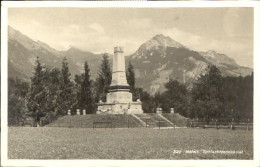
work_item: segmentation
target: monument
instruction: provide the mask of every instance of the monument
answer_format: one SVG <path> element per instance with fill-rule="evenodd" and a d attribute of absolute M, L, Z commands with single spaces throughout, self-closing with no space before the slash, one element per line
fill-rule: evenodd
<path fill-rule="evenodd" d="M 113 62 L 112 81 L 110 86 L 109 87 L 109 93 L 107 93 L 106 98 L 106 102 L 100 101 L 98 104 L 97 114 L 103 114 L 101 113 L 108 114 L 141 114 L 143 113 L 141 100 L 140 102 L 139 98 L 135 103 L 132 99 L 132 94 L 130 91 L 130 87 L 127 82 L 126 78 L 125 65 L 125 59 L 123 53 L 124 52 L 122 47 L 115 47 L 114 49 Z"/>

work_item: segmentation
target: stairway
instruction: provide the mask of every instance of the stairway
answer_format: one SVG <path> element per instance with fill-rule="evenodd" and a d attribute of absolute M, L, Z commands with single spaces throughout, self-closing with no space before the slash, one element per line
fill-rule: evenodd
<path fill-rule="evenodd" d="M 169 120 L 171 122 L 176 126 L 174 127 L 185 127 L 189 126 L 189 124 L 190 120 L 187 118 L 177 113 L 172 114 L 168 113 L 163 113 L 162 116 Z"/>

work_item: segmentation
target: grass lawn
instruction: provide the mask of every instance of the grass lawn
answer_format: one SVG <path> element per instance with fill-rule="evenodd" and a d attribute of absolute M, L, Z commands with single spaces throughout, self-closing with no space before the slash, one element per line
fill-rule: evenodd
<path fill-rule="evenodd" d="M 119 129 L 101 129 L 71 128 L 65 128 L 43 127 L 39 128 L 27 127 L 10 127 L 8 134 L 8 157 L 11 159 L 253 159 L 253 131 L 238 130 L 194 129 L 185 128 L 173 129 L 151 129 L 147 128 Z M 239 151 L 237 152 L 224 152 L 222 151 Z"/>

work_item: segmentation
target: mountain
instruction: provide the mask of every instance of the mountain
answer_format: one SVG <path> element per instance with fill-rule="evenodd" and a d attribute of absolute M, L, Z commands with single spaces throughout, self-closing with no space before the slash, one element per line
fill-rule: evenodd
<path fill-rule="evenodd" d="M 76 65 L 80 72 L 83 73 L 84 69 L 84 62 L 87 61 L 90 69 L 91 69 L 90 72 L 91 78 L 94 79 L 97 77 L 99 66 L 100 66 L 103 54 L 96 54 L 89 52 L 83 51 L 74 47 L 72 47 L 66 51 L 61 51 L 62 55 L 72 62 L 72 63 Z M 112 59 L 111 55 L 109 55 L 110 57 L 110 59 Z"/>
<path fill-rule="evenodd" d="M 214 51 L 200 52 L 191 50 L 169 37 L 160 34 L 153 37 L 138 48 L 136 52 L 126 57 L 127 64 L 130 60 L 135 67 L 136 81 L 136 86 L 141 87 L 152 94 L 158 91 L 164 91 L 164 84 L 170 79 L 175 79 L 180 82 L 184 82 L 190 85 L 197 79 L 199 75 L 205 73 L 206 66 L 214 64 L 219 67 L 223 75 L 229 76 L 250 75 L 254 71 L 250 68 L 239 66 L 235 61 L 224 54 L 221 54 Z M 65 51 L 57 51 L 41 41 L 35 41 L 10 27 L 8 29 L 8 73 L 9 77 L 17 77 L 29 81 L 32 74 L 37 56 L 42 64 L 51 67 L 61 69 L 61 64 L 64 57 L 67 58 L 72 77 L 70 78 L 74 79 L 75 74 L 79 74 L 83 72 L 84 66 L 84 62 L 87 61 L 90 67 L 91 78 L 94 79 L 97 77 L 98 69 L 101 63 L 102 55 L 84 51 L 73 47 Z M 113 55 L 109 55 L 111 61 Z"/>
<path fill-rule="evenodd" d="M 41 63 L 49 67 L 56 68 L 61 68 L 61 64 L 64 57 L 66 57 L 69 65 L 70 71 L 72 75 L 72 79 L 74 79 L 74 75 L 78 74 L 83 72 L 84 63 L 87 59 L 92 68 L 91 75 L 93 72 L 93 79 L 97 75 L 97 71 L 95 65 L 98 65 L 100 63 L 101 55 L 91 54 L 93 53 L 81 51 L 75 48 L 71 48 L 66 51 L 58 51 L 52 48 L 46 44 L 40 41 L 35 41 L 24 35 L 18 31 L 9 26 L 8 29 L 8 67 L 9 65 L 8 74 L 9 77 L 18 77 L 24 80 L 28 81 L 32 75 L 33 70 L 35 63 L 37 57 L 39 57 Z"/>
<path fill-rule="evenodd" d="M 144 88 L 152 94 L 158 91 L 164 91 L 164 85 L 169 79 L 173 79 L 177 80 L 182 83 L 184 82 L 192 87 L 192 83 L 197 79 L 199 75 L 204 73 L 207 66 L 212 64 L 216 65 L 225 76 L 237 76 L 241 75 L 243 76 L 251 74 L 253 70 L 249 68 L 239 66 L 235 61 L 224 54 L 221 54 L 214 51 L 203 52 L 199 52 L 191 50 L 187 48 L 181 44 L 170 38 L 161 34 L 155 36 L 140 46 L 135 53 L 129 56 L 128 61 L 131 61 L 135 68 L 136 78 L 136 85 Z"/>
<path fill-rule="evenodd" d="M 57 51 L 46 44 L 40 41 L 35 41 L 25 35 L 24 35 L 18 31 L 9 26 L 8 27 L 8 40 L 13 40 L 17 42 L 23 46 L 25 48 L 30 51 L 35 51 L 40 49 L 44 49 L 52 54 L 56 56 L 61 56 L 58 51 Z"/>
<path fill-rule="evenodd" d="M 166 37 L 161 34 L 155 36 L 150 40 L 149 40 L 140 46 L 138 50 L 133 54 L 132 58 L 140 58 L 144 56 L 145 57 L 150 55 L 146 55 L 153 52 L 150 51 L 153 51 L 158 52 L 156 51 L 165 52 L 168 46 L 169 47 L 175 47 L 177 48 L 184 47 L 183 45 L 177 42 L 169 37 Z"/>

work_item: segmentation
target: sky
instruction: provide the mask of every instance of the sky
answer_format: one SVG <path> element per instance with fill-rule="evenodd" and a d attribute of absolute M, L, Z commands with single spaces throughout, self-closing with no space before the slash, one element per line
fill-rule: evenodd
<path fill-rule="evenodd" d="M 227 8 L 9 8 L 8 13 L 8 24 L 15 29 L 26 35 L 34 40 L 39 40 L 58 50 L 66 50 L 71 47 L 75 47 L 85 51 L 96 53 L 105 53 L 103 52 L 113 53 L 114 46 L 120 46 L 124 47 L 125 53 L 127 55 L 134 53 L 142 43 L 147 41 L 157 34 L 161 34 L 168 36 L 189 48 L 196 51 L 204 51 L 213 50 L 227 55 L 232 58 L 240 65 L 248 67 L 253 67 L 253 41 L 254 33 L 253 29 L 254 25 L 253 8 L 225 7 Z"/>

